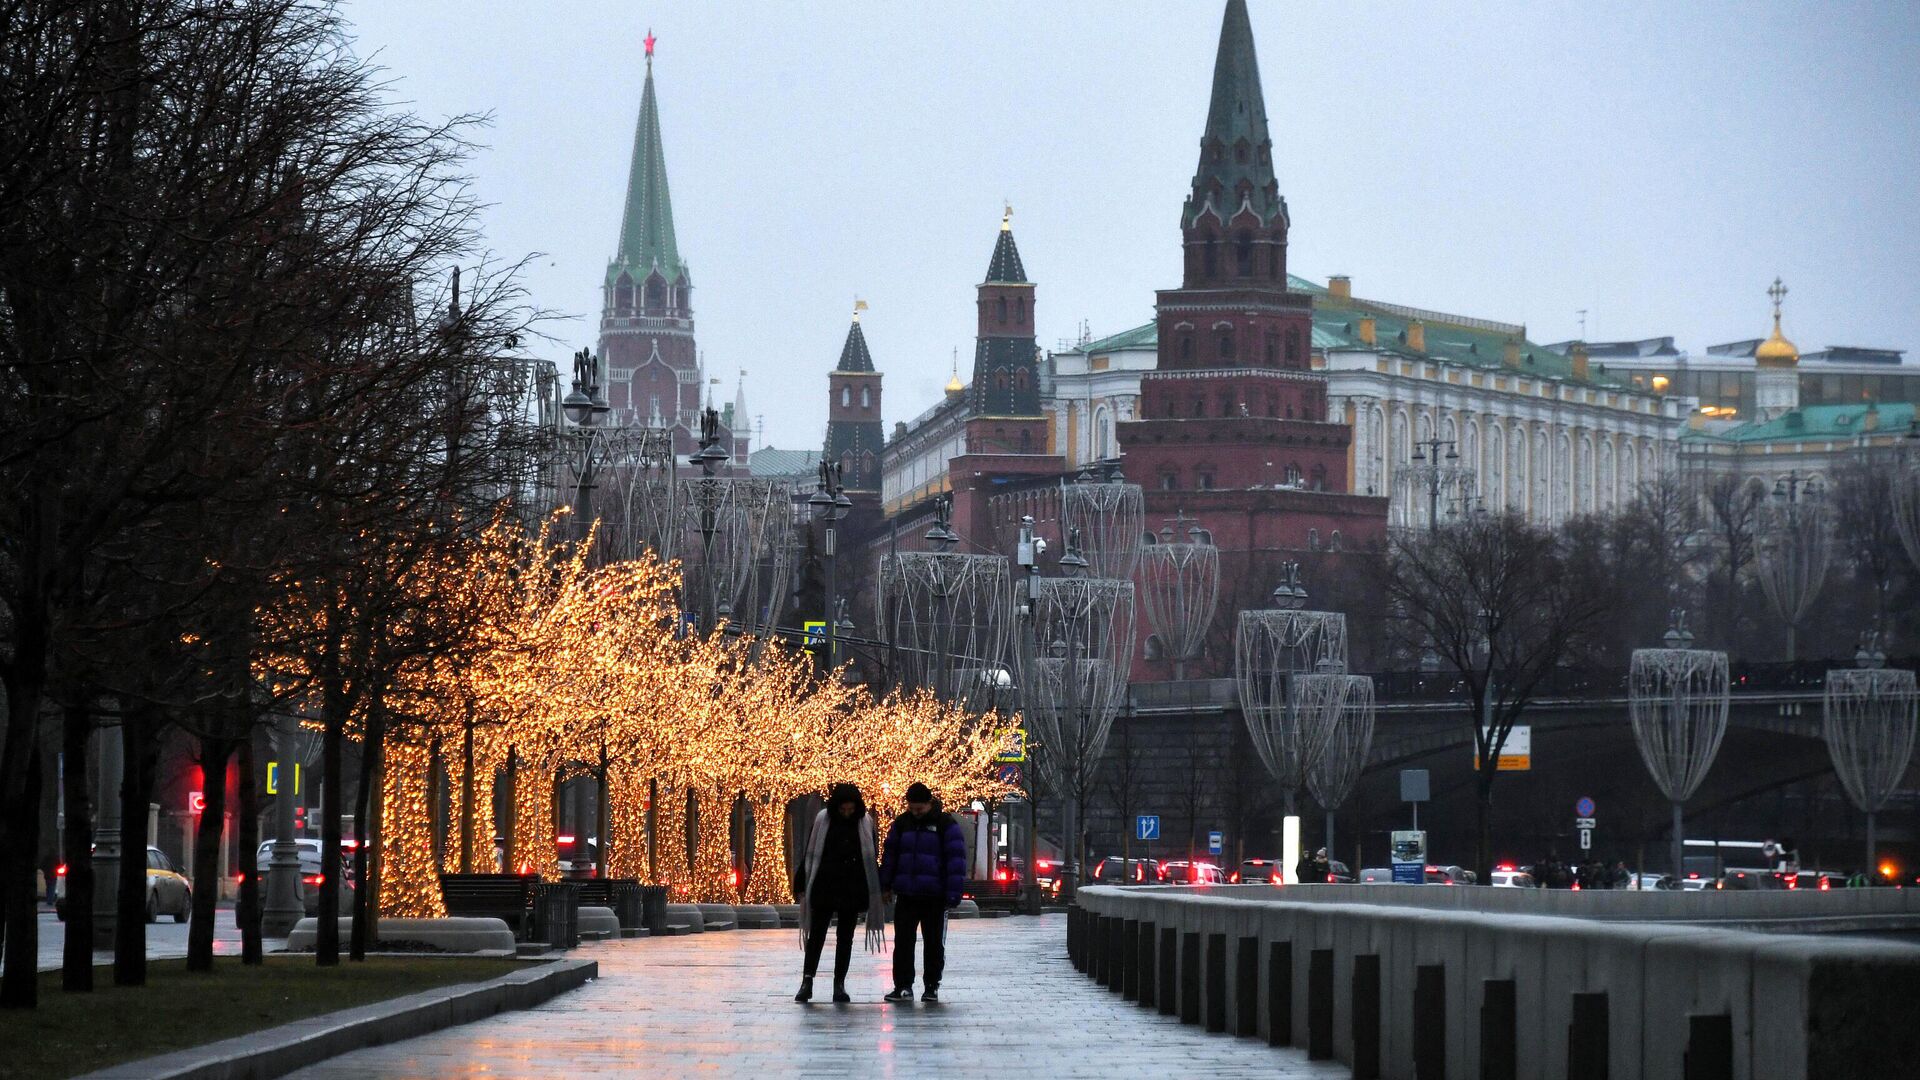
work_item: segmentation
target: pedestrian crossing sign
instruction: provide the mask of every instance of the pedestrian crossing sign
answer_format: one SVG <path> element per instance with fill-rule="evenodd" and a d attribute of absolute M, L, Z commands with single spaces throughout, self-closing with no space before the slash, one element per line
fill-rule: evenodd
<path fill-rule="evenodd" d="M 1015 728 L 1009 734 L 995 760 L 1002 763 L 1023 763 L 1027 761 L 1026 734 L 1024 728 Z"/>
<path fill-rule="evenodd" d="M 824 620 L 808 620 L 803 623 L 804 643 L 805 647 L 812 647 L 824 644 L 826 624 Z"/>

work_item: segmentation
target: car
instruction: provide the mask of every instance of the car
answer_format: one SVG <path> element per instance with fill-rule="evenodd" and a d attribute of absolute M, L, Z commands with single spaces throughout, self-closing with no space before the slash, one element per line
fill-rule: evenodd
<path fill-rule="evenodd" d="M 1279 859 L 1253 858 L 1244 860 L 1233 878 L 1234 882 L 1252 884 L 1265 882 L 1278 885 L 1283 883 L 1282 863 Z"/>
<path fill-rule="evenodd" d="M 1492 874 L 1492 886 L 1508 888 L 1536 888 L 1537 884 L 1531 874 L 1521 871 L 1511 869 L 1507 870 L 1495 869 Z"/>
<path fill-rule="evenodd" d="M 1666 874 L 1656 873 L 1636 873 L 1630 875 L 1626 886 L 1627 890 L 1642 891 L 1671 891 L 1677 888 Z"/>
<path fill-rule="evenodd" d="M 1369 885 L 1394 883 L 1393 872 L 1391 868 L 1374 867 L 1376 868 L 1363 868 L 1360 874 L 1359 883 Z"/>
<path fill-rule="evenodd" d="M 1227 884 L 1227 876 L 1222 868 L 1214 864 L 1196 861 L 1177 860 L 1164 863 L 1160 868 L 1160 881 L 1165 884 Z"/>
<path fill-rule="evenodd" d="M 295 838 L 300 866 L 300 876 L 297 888 L 304 912 L 311 916 L 317 915 L 324 877 L 321 867 L 323 842 L 318 838 Z M 353 875 L 352 862 L 356 845 L 350 838 L 342 841 L 342 881 L 339 887 L 342 897 L 340 910 L 345 911 L 349 902 L 344 894 L 351 891 Z M 256 871 L 262 875 L 262 886 L 267 884 L 266 874 L 270 873 L 273 848 L 277 841 L 265 840 L 256 849 Z"/>
<path fill-rule="evenodd" d="M 1427 884 L 1461 885 L 1470 885 L 1476 883 L 1477 877 L 1474 873 L 1456 865 L 1436 865 L 1430 864 L 1425 867 L 1424 877 Z"/>
<path fill-rule="evenodd" d="M 1097 861 L 1088 879 L 1088 884 L 1138 884 L 1159 882 L 1159 864 L 1156 860 L 1139 858 L 1107 857 Z"/>
<path fill-rule="evenodd" d="M 1331 860 L 1329 864 L 1328 883 L 1345 884 L 1351 884 L 1356 882 L 1356 877 L 1348 865 L 1338 860 Z"/>
<path fill-rule="evenodd" d="M 176 869 L 169 858 L 157 847 L 150 845 L 146 847 L 147 881 L 146 922 L 153 923 L 162 915 L 171 915 L 177 924 L 189 921 L 192 908 L 192 887 L 190 879 Z M 55 913 L 63 921 L 67 915 L 65 907 L 67 867 L 63 862 L 56 869 Z"/>

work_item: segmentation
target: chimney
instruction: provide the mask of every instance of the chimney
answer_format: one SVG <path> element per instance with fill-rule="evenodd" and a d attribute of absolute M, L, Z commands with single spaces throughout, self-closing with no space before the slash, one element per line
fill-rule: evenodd
<path fill-rule="evenodd" d="M 1502 360 L 1503 366 L 1510 369 L 1517 369 L 1521 366 L 1520 351 L 1520 343 L 1518 339 L 1509 337 L 1504 344 Z"/>
<path fill-rule="evenodd" d="M 1412 320 L 1407 323 L 1405 331 L 1405 342 L 1409 350 L 1418 353 L 1425 353 L 1424 324 L 1418 320 Z"/>
<path fill-rule="evenodd" d="M 1344 301 L 1351 300 L 1352 294 L 1350 277 L 1346 275 L 1334 275 L 1329 278 L 1329 292 L 1332 298 Z"/>
<path fill-rule="evenodd" d="M 1586 343 L 1577 341 L 1572 344 L 1570 351 L 1570 357 L 1572 368 L 1572 378 L 1583 382 L 1589 381 L 1589 360 Z"/>
<path fill-rule="evenodd" d="M 1375 346 L 1377 342 L 1376 324 L 1375 317 L 1371 314 L 1362 314 L 1357 321 L 1357 336 L 1362 343 L 1368 346 Z"/>

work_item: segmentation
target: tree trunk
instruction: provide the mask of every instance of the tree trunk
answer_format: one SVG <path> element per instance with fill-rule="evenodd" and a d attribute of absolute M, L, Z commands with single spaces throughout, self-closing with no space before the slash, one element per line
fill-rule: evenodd
<path fill-rule="evenodd" d="M 361 747 L 361 781 L 355 805 L 355 828 L 359 842 L 355 849 L 355 882 L 350 959 L 363 962 L 369 942 L 377 942 L 377 918 L 380 862 L 379 855 L 382 844 L 380 816 L 383 805 L 383 756 L 386 721 L 383 706 L 376 699 L 369 710 Z"/>
<path fill-rule="evenodd" d="M 93 728 L 91 714 L 83 701 L 67 704 L 63 716 L 63 797 L 65 802 L 64 861 L 66 866 L 65 933 L 62 962 L 62 989 L 69 992 L 90 992 L 94 989 L 93 956 L 95 878 L 91 856 L 93 841 L 92 799 L 88 777 L 89 744 Z"/>
<path fill-rule="evenodd" d="M 321 885 L 317 914 L 315 957 L 317 966 L 336 966 L 339 961 L 339 884 L 342 880 L 340 808 L 344 788 L 343 765 L 344 715 L 330 707 L 324 720 L 321 769 L 322 819 Z"/>
<path fill-rule="evenodd" d="M 193 892 L 186 967 L 188 971 L 207 972 L 213 970 L 213 949 L 219 892 L 219 860 L 226 814 L 225 794 L 228 770 L 233 750 L 232 740 L 224 737 L 203 735 L 200 740 L 202 777 L 203 808 L 196 830 L 191 862 L 192 880 L 199 885 Z"/>
<path fill-rule="evenodd" d="M 235 914 L 242 938 L 242 964 L 251 966 L 263 964 L 262 926 L 262 897 L 258 864 L 259 831 L 259 807 L 255 776 L 255 736 L 249 712 L 242 711 L 248 722 L 237 743 L 236 780 L 238 842 L 242 864 Z"/>
<path fill-rule="evenodd" d="M 1475 871 L 1481 884 L 1491 884 L 1491 809 L 1493 801 L 1493 785 L 1498 756 L 1491 751 L 1483 757 L 1477 782 Z"/>
<path fill-rule="evenodd" d="M 0 949 L 5 956 L 4 972 L 0 972 L 0 1008 L 31 1008 L 37 1004 L 38 916 L 32 885 L 34 853 L 39 823 L 39 798 L 30 776 L 38 773 L 37 733 L 46 671 L 48 612 L 40 593 L 29 586 L 24 597 L 11 598 L 14 615 L 11 656 L 5 665 L 7 703 L 6 730 L 0 744 L 0 936 Z M 15 572 L 30 582 L 32 568 L 16 560 Z M 26 494 L 28 501 L 41 497 L 37 491 Z"/>
<path fill-rule="evenodd" d="M 143 986 L 146 980 L 146 918 L 148 891 L 147 857 L 149 809 L 158 753 L 157 718 L 149 705 L 124 706 L 121 730 L 124 764 L 121 788 L 121 856 L 118 869 L 114 950 L 114 980 L 116 986 Z"/>

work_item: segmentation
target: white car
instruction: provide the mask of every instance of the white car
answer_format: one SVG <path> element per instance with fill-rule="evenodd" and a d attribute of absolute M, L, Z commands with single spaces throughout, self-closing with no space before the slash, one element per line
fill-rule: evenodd
<path fill-rule="evenodd" d="M 1531 874 L 1516 870 L 1495 870 L 1492 874 L 1492 886 L 1508 888 L 1537 888 L 1537 883 Z"/>

